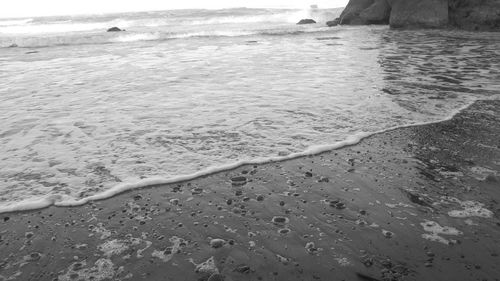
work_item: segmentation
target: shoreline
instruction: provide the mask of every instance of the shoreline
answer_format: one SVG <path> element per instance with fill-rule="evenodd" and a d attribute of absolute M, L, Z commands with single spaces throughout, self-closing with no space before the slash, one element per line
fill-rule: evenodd
<path fill-rule="evenodd" d="M 50 195 L 44 198 L 22 201 L 12 205 L 0 207 L 0 215 L 17 212 L 26 212 L 44 209 L 52 206 L 61 207 L 75 207 L 84 205 L 96 201 L 105 200 L 133 190 L 156 187 L 158 186 L 185 182 L 212 175 L 237 169 L 246 165 L 261 165 L 292 160 L 303 157 L 315 156 L 320 154 L 329 152 L 358 144 L 365 139 L 380 134 L 388 133 L 395 130 L 435 124 L 448 121 L 478 102 L 488 100 L 475 100 L 470 103 L 459 108 L 443 119 L 439 120 L 399 126 L 392 127 L 371 133 L 362 132 L 351 136 L 343 141 L 327 145 L 318 145 L 312 146 L 301 152 L 294 153 L 284 156 L 275 156 L 267 158 L 260 158 L 248 160 L 244 160 L 218 166 L 210 167 L 191 174 L 178 176 L 169 178 L 153 177 L 133 182 L 118 184 L 107 190 L 87 197 L 76 200 L 72 199 L 68 200 L 63 200 L 60 195 Z"/>
<path fill-rule="evenodd" d="M 0 214 L 0 280 L 304 280 L 498 280 L 500 247 L 500 142 L 500 101 L 477 101 L 450 120 L 429 125 L 407 127 L 371 136 L 357 144 L 317 155 L 259 165 L 249 165 L 184 182 L 132 190 L 108 199 L 70 208 L 51 207 L 40 210 Z"/>

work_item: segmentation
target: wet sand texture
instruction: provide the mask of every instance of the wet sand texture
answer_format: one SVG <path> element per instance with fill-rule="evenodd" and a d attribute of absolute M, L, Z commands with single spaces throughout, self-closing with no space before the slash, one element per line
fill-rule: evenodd
<path fill-rule="evenodd" d="M 243 167 L 182 183 L 159 186 L 128 192 L 110 199 L 72 208 L 52 207 L 37 211 L 0 215 L 0 280 L 305 280 L 500 280 L 500 223 L 498 213 L 500 209 L 500 101 L 479 101 L 451 120 L 436 124 L 399 129 L 369 137 L 357 145 L 313 156 L 277 163 Z"/>

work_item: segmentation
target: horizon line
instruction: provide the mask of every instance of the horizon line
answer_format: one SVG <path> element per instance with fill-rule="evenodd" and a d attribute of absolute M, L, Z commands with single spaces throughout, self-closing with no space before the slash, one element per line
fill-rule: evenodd
<path fill-rule="evenodd" d="M 154 12 L 171 11 L 194 10 L 220 10 L 243 9 L 272 9 L 295 10 L 316 9 L 323 10 L 330 9 L 343 8 L 346 6 L 332 7 L 305 8 L 291 7 L 281 7 L 277 6 L 269 7 L 253 7 L 240 6 L 236 7 L 220 7 L 210 8 L 206 7 L 200 8 L 176 8 L 160 9 L 156 9 L 121 11 L 95 13 L 89 12 L 91 13 L 58 13 L 47 15 L 29 15 L 7 16 L 0 15 L 0 20 L 7 20 L 22 19 L 37 18 L 60 17 L 85 16 L 99 16 L 119 14 L 132 13 L 143 13 Z"/>

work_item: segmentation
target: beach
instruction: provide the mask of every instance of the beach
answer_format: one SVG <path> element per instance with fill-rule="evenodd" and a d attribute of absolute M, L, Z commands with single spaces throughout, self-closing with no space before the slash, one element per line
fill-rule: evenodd
<path fill-rule="evenodd" d="M 500 222 L 499 218 L 500 186 L 500 101 L 490 100 L 476 102 L 449 120 L 431 124 L 405 127 L 376 134 L 363 139 L 360 143 L 312 156 L 258 165 L 248 165 L 183 182 L 133 190 L 105 200 L 96 201 L 77 207 L 54 207 L 24 212 L 4 213 L 0 215 L 0 280 L 312 280 L 499 280 Z"/>

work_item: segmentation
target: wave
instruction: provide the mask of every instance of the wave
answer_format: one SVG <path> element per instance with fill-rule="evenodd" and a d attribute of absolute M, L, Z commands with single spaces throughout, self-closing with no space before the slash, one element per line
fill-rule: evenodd
<path fill-rule="evenodd" d="M 244 165 L 253 165 L 284 161 L 309 156 L 315 155 L 345 147 L 355 145 L 364 139 L 371 136 L 399 129 L 438 123 L 450 120 L 458 114 L 469 107 L 478 100 L 474 99 L 468 104 L 458 109 L 446 118 L 441 120 L 398 126 L 374 132 L 362 132 L 351 136 L 343 141 L 332 144 L 312 146 L 302 152 L 295 153 L 285 156 L 274 157 L 245 160 L 218 166 L 210 167 L 192 174 L 178 176 L 170 178 L 155 177 L 138 180 L 134 182 L 126 182 L 115 186 L 105 191 L 85 198 L 77 199 L 62 195 L 50 195 L 43 198 L 23 201 L 0 207 L 0 213 L 4 213 L 20 211 L 25 211 L 44 208 L 51 206 L 57 206 L 66 207 L 83 205 L 90 202 L 107 199 L 130 190 L 153 186 L 169 184 L 191 180 L 221 172 L 233 170 Z"/>
<path fill-rule="evenodd" d="M 119 36 L 110 40 L 112 42 L 119 42 L 123 43 L 126 42 L 145 41 L 157 40 L 161 37 L 159 33 L 139 33 L 137 34 L 128 34 Z"/>
<path fill-rule="evenodd" d="M 82 45 L 97 44 L 122 43 L 141 41 L 162 41 L 176 39 L 199 38 L 224 37 L 263 36 L 292 36 L 307 33 L 313 33 L 326 31 L 332 29 L 327 27 L 320 27 L 296 28 L 294 26 L 291 28 L 252 30 L 215 30 L 184 32 L 133 32 L 109 33 L 105 32 L 80 35 L 57 35 L 41 37 L 37 36 L 27 37 L 15 37 L 7 40 L 0 38 L 0 48 L 16 47 L 25 48 L 45 47 L 56 46 Z"/>
<path fill-rule="evenodd" d="M 33 21 L 33 19 L 31 18 L 27 19 L 13 20 L 0 20 L 0 26 L 13 26 L 26 24 Z"/>
<path fill-rule="evenodd" d="M 49 22 L 38 24 L 34 24 L 30 21 L 24 23 L 13 25 L 8 25 L 2 26 L 0 23 L 0 34 L 11 35 L 38 35 L 59 33 L 82 32 L 98 30 L 106 30 L 110 27 L 115 26 L 119 26 L 122 28 L 127 28 L 133 25 L 133 21 L 118 19 L 110 21 L 102 22 L 75 22 L 68 20 Z"/>

